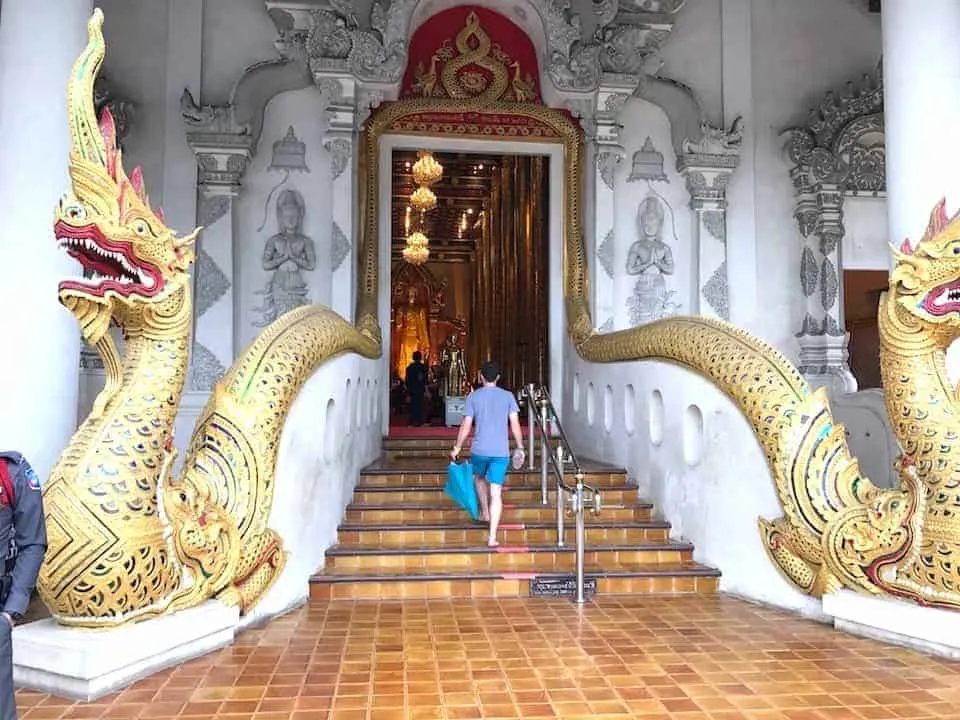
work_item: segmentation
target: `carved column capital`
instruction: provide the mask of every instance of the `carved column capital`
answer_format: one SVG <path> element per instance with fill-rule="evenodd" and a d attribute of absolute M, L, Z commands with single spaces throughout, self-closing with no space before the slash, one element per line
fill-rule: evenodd
<path fill-rule="evenodd" d="M 210 105 L 200 106 L 187 89 L 181 98 L 181 112 L 187 131 L 187 140 L 196 157 L 199 171 L 198 182 L 201 188 L 216 187 L 238 190 L 243 176 L 255 149 L 256 141 L 248 124 L 237 122 L 233 105 L 214 106 Z"/>
<path fill-rule="evenodd" d="M 188 134 L 188 141 L 196 156 L 199 171 L 198 183 L 202 190 L 221 194 L 225 191 L 235 194 L 239 192 L 242 180 L 253 154 L 253 144 L 250 138 L 233 138 L 221 136 L 214 138 L 199 138 Z"/>
<path fill-rule="evenodd" d="M 701 155 L 691 154 L 681 156 L 677 163 L 678 170 L 684 178 L 690 197 L 690 204 L 692 209 L 726 209 L 726 191 L 731 176 L 739 162 L 739 155 Z"/>

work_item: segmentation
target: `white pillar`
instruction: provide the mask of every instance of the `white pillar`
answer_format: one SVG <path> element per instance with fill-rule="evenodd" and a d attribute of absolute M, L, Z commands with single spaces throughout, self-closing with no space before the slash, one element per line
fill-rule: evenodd
<path fill-rule="evenodd" d="M 884 0 L 882 12 L 883 68 L 888 223 L 890 241 L 898 245 L 907 237 L 916 242 L 925 230 L 931 210 L 941 197 L 947 197 L 948 213 L 960 206 L 960 47 L 956 36 L 960 28 L 960 0 L 926 0 L 919 4 L 912 0 Z"/>
<path fill-rule="evenodd" d="M 52 232 L 53 210 L 70 183 L 66 170 L 70 147 L 65 102 L 68 77 L 73 63 L 86 44 L 86 24 L 93 9 L 91 0 L 3 0 L 0 12 L 0 238 L 0 267 L 4 268 L 0 288 L 0 306 L 5 344 L 0 390 L 0 447 L 24 453 L 42 478 L 46 477 L 75 429 L 77 420 L 79 331 L 74 317 L 58 303 L 58 282 L 65 277 L 80 273 L 79 266 L 57 247 Z"/>
<path fill-rule="evenodd" d="M 331 185 L 331 232 L 330 249 L 331 291 L 330 307 L 349 322 L 354 322 L 357 287 L 357 273 L 358 229 L 356 225 L 356 184 L 357 152 L 356 82 L 351 78 L 339 76 L 315 76 L 315 83 L 322 90 L 326 104 L 327 127 L 323 139 L 323 146 L 330 155 Z"/>

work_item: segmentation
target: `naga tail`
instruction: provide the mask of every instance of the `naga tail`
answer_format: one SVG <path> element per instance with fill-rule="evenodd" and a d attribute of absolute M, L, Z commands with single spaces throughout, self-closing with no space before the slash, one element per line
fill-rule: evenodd
<path fill-rule="evenodd" d="M 877 591 L 870 578 L 874 568 L 902 549 L 903 543 L 897 541 L 882 554 L 873 550 L 873 545 L 850 539 L 850 533 L 874 524 L 875 505 L 896 491 L 880 492 L 861 472 L 847 445 L 844 428 L 833 420 L 825 389 L 812 390 L 796 368 L 775 348 L 728 323 L 703 317 L 673 317 L 638 328 L 607 334 L 589 334 L 577 348 L 582 356 L 591 362 L 620 362 L 645 359 L 673 362 L 708 378 L 736 404 L 750 422 L 767 460 L 785 516 L 771 522 L 758 520 L 766 551 L 783 574 L 804 592 L 817 595 L 843 585 Z"/>

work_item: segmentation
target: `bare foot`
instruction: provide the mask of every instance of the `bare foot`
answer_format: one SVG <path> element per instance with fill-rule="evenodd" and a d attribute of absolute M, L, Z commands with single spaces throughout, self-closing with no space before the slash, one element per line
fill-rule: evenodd
<path fill-rule="evenodd" d="M 499 542 L 495 540 L 489 540 L 488 543 L 488 547 L 493 548 L 499 547 Z"/>

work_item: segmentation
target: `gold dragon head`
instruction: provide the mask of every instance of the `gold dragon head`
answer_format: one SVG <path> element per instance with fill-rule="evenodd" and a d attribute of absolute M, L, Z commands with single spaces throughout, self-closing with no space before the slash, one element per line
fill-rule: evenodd
<path fill-rule="evenodd" d="M 918 243 L 914 246 L 906 239 L 899 248 L 892 247 L 896 265 L 890 275 L 890 291 L 898 306 L 925 325 L 936 335 L 948 342 L 960 333 L 960 212 L 948 218 L 945 208 L 945 200 L 941 200 L 932 211 L 927 229 Z"/>
<path fill-rule="evenodd" d="M 105 108 L 98 122 L 93 97 L 93 86 L 105 54 L 102 12 L 97 8 L 88 23 L 88 44 L 73 66 L 68 93 L 68 117 L 72 144 L 69 162 L 72 191 L 62 199 L 56 211 L 54 233 L 61 247 L 84 267 L 84 277 L 65 280 L 59 286 L 59 300 L 79 318 L 87 342 L 95 343 L 105 334 L 111 319 L 123 325 L 123 318 L 136 317 L 144 307 L 169 301 L 172 295 L 189 287 L 187 271 L 194 258 L 192 244 L 199 229 L 182 239 L 165 225 L 162 211 L 152 209 L 145 191 L 141 169 L 137 168 L 128 176 L 123 168 L 121 152 L 117 145 L 116 128 L 110 110 Z"/>

